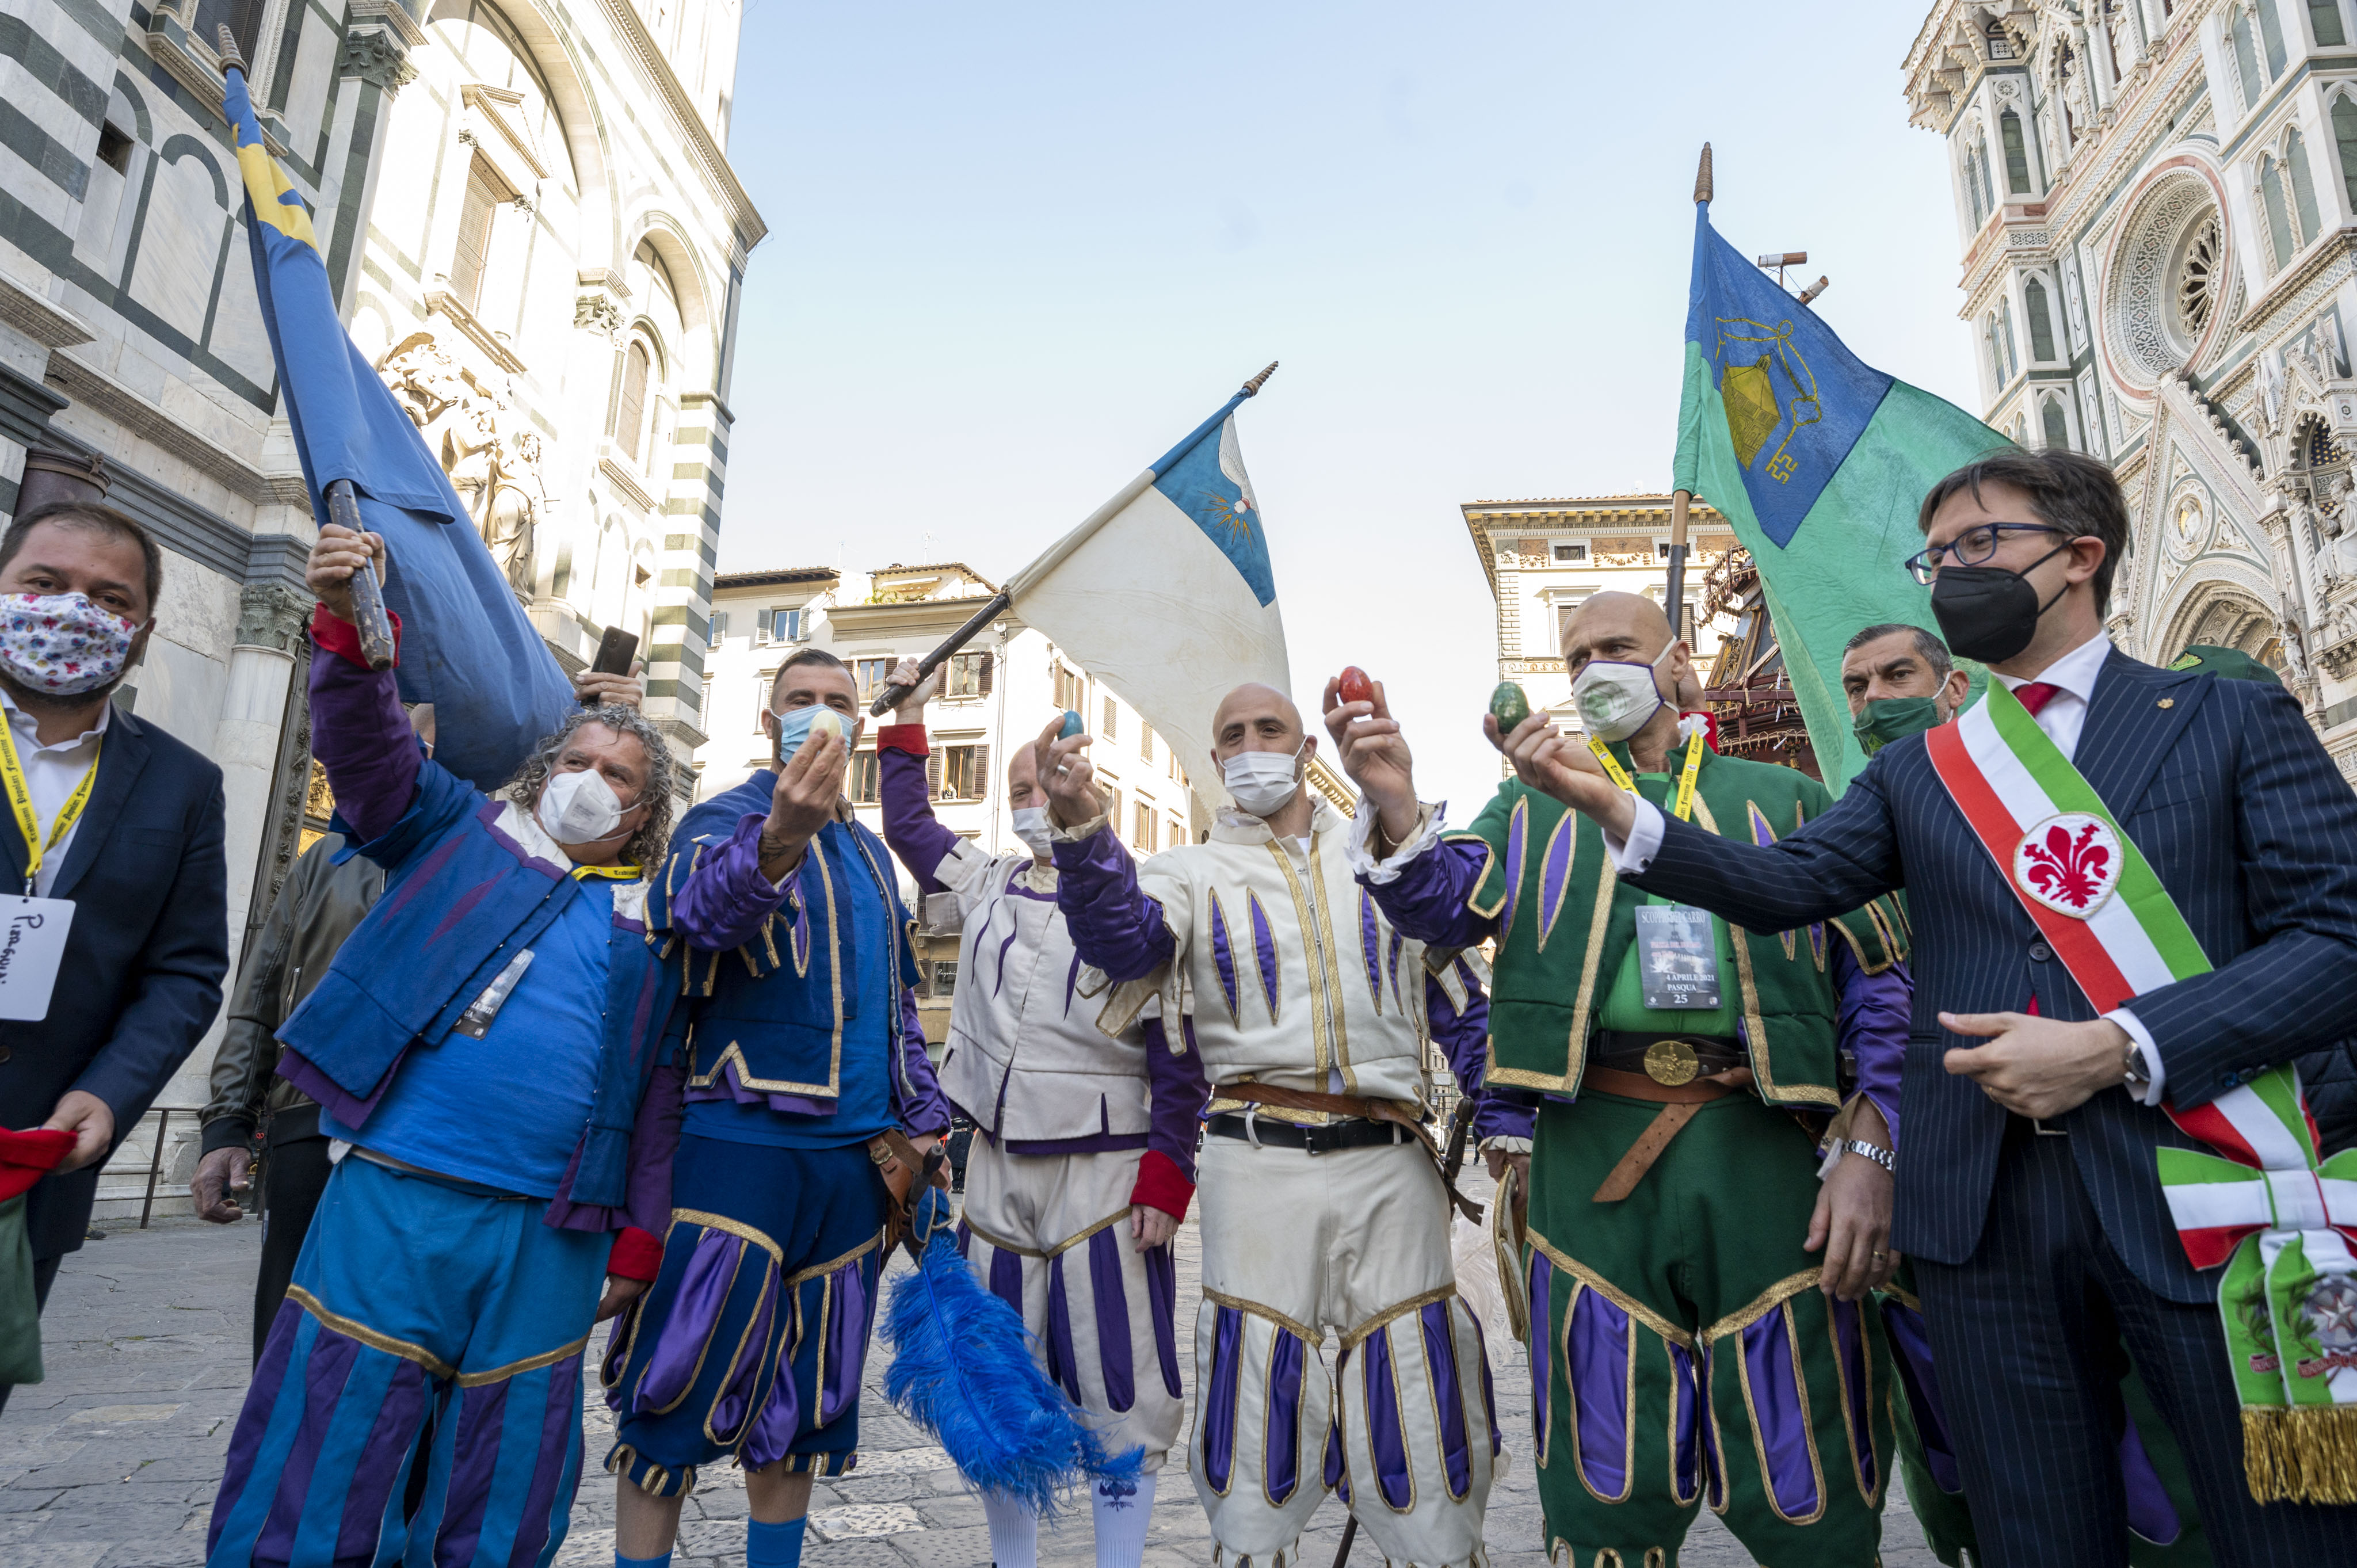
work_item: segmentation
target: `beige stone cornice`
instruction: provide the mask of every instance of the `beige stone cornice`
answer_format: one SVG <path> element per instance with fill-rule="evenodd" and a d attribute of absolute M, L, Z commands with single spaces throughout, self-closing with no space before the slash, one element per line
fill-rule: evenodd
<path fill-rule="evenodd" d="M 744 249 L 748 252 L 767 235 L 767 226 L 737 178 L 726 156 L 630 0 L 602 0 L 604 10 L 618 34 L 630 47 L 669 110 L 688 151 L 716 193 Z"/>

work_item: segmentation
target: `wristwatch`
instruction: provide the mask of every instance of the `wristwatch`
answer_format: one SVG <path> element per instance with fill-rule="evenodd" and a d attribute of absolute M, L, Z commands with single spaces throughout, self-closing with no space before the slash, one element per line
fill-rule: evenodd
<path fill-rule="evenodd" d="M 2151 1081 L 2149 1069 L 2142 1045 L 2132 1038 L 2125 1048 L 2124 1064 L 2124 1085 L 2134 1095 L 2139 1095 L 2149 1087 Z"/>
<path fill-rule="evenodd" d="M 1862 1155 L 1895 1176 L 1895 1155 L 1892 1150 L 1860 1140 L 1851 1139 L 1843 1145 L 1846 1151 Z"/>

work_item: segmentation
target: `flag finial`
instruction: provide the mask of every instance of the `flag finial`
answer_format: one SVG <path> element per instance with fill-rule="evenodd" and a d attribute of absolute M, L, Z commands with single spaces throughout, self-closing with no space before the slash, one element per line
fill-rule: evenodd
<path fill-rule="evenodd" d="M 1696 204 L 1708 204 L 1713 199 L 1712 145 L 1706 142 L 1702 148 L 1697 171 L 1693 199 Z"/>
<path fill-rule="evenodd" d="M 1245 381 L 1241 389 L 1243 395 L 1249 397 L 1256 395 L 1278 367 L 1278 361 L 1272 361 L 1267 367 Z"/>
<path fill-rule="evenodd" d="M 224 23 L 217 26 L 217 53 L 221 69 L 225 71 L 233 66 L 242 71 L 247 70 L 247 63 L 230 27 Z"/>

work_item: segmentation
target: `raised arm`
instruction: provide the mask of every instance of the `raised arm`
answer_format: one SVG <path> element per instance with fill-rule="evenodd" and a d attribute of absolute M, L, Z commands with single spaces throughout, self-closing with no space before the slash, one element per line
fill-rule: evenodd
<path fill-rule="evenodd" d="M 760 812 L 746 812 L 725 836 L 717 832 L 675 839 L 666 861 L 659 897 L 650 900 L 650 929 L 676 935 L 693 948 L 708 952 L 725 952 L 752 940 L 764 929 L 772 914 L 798 896 L 793 872 L 775 882 L 762 873 L 760 840 L 768 819 Z"/>
<path fill-rule="evenodd" d="M 1472 1132 L 1483 1147 L 1496 1146 L 1512 1153 L 1529 1153 L 1535 1113 L 1531 1106 L 1484 1090 L 1484 1074 L 1488 1056 L 1489 1008 L 1485 991 L 1469 959 L 1458 955 L 1442 972 L 1426 975 L 1426 1012 L 1432 1038 L 1448 1060 L 1461 1094 L 1477 1101 Z"/>
<path fill-rule="evenodd" d="M 1765 846 L 1712 833 L 1631 798 L 1631 830 L 1621 843 L 1608 830 L 1607 844 L 1621 875 L 1646 891 L 1709 910 L 1722 918 L 1754 930 L 1783 931 L 1837 918 L 1896 889 L 1903 878 L 1889 803 L 1881 789 L 1886 747 L 1830 809 L 1789 835 Z"/>
<path fill-rule="evenodd" d="M 1086 734 L 1060 738 L 1053 720 L 1036 743 L 1037 770 L 1047 790 L 1055 832 L 1052 854 L 1059 874 L 1057 900 L 1082 961 L 1101 971 L 1115 983 L 1143 979 L 1172 961 L 1178 948 L 1160 901 L 1147 895 L 1139 885 L 1136 865 L 1115 837 L 1092 785 L 1092 771 L 1084 753 L 1092 739 Z"/>
<path fill-rule="evenodd" d="M 942 670 L 919 680 L 916 660 L 903 658 L 894 671 L 889 682 L 911 688 L 894 712 L 897 723 L 878 729 L 877 740 L 883 835 L 890 850 L 915 879 L 920 897 L 949 890 L 938 873 L 965 841 L 939 822 L 932 807 L 927 772 L 930 746 L 922 717 L 927 702 L 941 689 Z"/>

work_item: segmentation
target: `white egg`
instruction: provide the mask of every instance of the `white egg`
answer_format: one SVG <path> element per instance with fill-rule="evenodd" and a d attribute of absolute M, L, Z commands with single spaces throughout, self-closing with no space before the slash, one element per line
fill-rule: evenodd
<path fill-rule="evenodd" d="M 823 734 L 830 734 L 841 740 L 847 735 L 847 725 L 840 714 L 832 709 L 821 708 L 812 719 L 808 733 L 810 737 L 814 738 Z"/>

